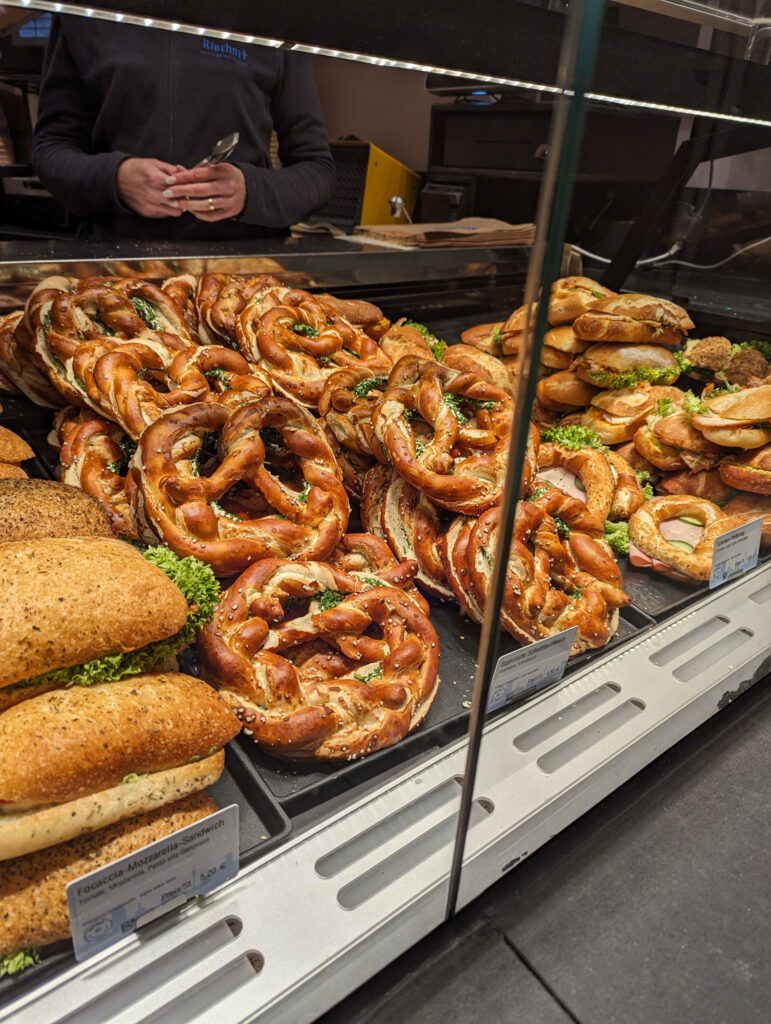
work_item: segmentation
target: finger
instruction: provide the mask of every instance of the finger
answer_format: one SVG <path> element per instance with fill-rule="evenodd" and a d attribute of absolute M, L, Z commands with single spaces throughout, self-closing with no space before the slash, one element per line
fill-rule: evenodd
<path fill-rule="evenodd" d="M 191 184 L 216 180 L 222 177 L 219 167 L 223 165 L 214 165 L 186 170 L 172 169 L 170 176 L 175 178 L 174 182 L 169 181 L 168 184 Z"/>
<path fill-rule="evenodd" d="M 209 196 L 216 197 L 223 197 L 233 190 L 223 183 L 207 181 L 205 182 L 174 186 L 165 188 L 162 192 L 163 197 L 167 199 L 205 199 Z"/>
<path fill-rule="evenodd" d="M 223 210 L 229 208 L 232 204 L 231 200 L 220 197 L 214 197 L 210 196 L 203 199 L 188 199 L 181 204 L 183 209 L 196 214 L 200 214 L 211 215 L 216 214 L 220 216 Z"/>
<path fill-rule="evenodd" d="M 176 173 L 179 165 L 173 165 L 164 161 L 156 160 L 154 162 L 157 170 L 166 176 L 173 175 Z"/>

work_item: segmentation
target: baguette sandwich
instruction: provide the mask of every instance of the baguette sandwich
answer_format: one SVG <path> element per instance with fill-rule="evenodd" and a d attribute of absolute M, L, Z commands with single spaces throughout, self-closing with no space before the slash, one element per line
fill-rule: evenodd
<path fill-rule="evenodd" d="M 224 746 L 240 730 L 240 724 L 221 697 L 204 682 L 181 673 L 136 676 L 108 684 L 57 690 L 32 698 L 0 714 L 0 861 L 21 857 L 185 797 L 217 781 L 224 766 Z"/>
<path fill-rule="evenodd" d="M 159 666 L 194 641 L 196 632 L 210 619 L 219 597 L 219 588 L 209 567 L 191 557 L 181 559 L 164 547 L 150 549 L 143 555 L 128 543 L 106 538 L 76 538 L 10 542 L 0 547 L 0 710 L 61 686 L 84 685 L 115 680 Z"/>
<path fill-rule="evenodd" d="M 209 815 L 218 808 L 205 793 L 197 793 L 178 801 L 24 857 L 5 862 L 0 873 L 0 978 L 4 973 L 13 974 L 36 961 L 38 954 L 34 948 L 69 938 L 71 933 L 66 894 L 66 885 L 90 872 L 171 834 Z"/>

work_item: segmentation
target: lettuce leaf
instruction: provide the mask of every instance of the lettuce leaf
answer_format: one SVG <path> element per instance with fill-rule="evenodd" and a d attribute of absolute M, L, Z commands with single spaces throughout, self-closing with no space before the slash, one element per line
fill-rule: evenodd
<path fill-rule="evenodd" d="M 38 950 L 33 947 L 27 947 L 20 950 L 15 953 L 0 957 L 0 978 L 17 974 L 40 961 L 40 955 Z"/>

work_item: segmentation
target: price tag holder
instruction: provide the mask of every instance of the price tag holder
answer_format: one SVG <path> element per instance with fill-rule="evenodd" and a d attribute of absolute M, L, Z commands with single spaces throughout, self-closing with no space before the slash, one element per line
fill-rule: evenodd
<path fill-rule="evenodd" d="M 758 563 L 762 526 L 762 518 L 758 518 L 720 535 L 715 539 L 709 588 L 712 589 L 741 574 L 755 567 Z"/>
<path fill-rule="evenodd" d="M 577 627 L 572 627 L 557 634 L 511 652 L 499 658 L 490 688 L 487 707 L 488 714 L 506 705 L 525 693 L 542 689 L 558 681 L 564 673 L 569 654 L 577 634 Z"/>
<path fill-rule="evenodd" d="M 105 949 L 135 931 L 141 925 L 197 895 L 208 892 L 236 876 L 239 865 L 239 821 L 238 806 L 233 804 L 176 832 L 69 883 L 66 892 L 76 959 L 82 961 Z"/>

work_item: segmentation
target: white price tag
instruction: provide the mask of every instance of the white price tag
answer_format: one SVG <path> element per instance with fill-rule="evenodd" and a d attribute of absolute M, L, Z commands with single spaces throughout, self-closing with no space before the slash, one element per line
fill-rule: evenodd
<path fill-rule="evenodd" d="M 539 690 L 559 680 L 564 673 L 569 654 L 577 634 L 577 627 L 572 627 L 555 635 L 509 653 L 499 658 L 490 688 L 487 707 L 488 713 L 508 704 L 516 697 L 532 690 Z"/>
<path fill-rule="evenodd" d="M 742 525 L 717 537 L 714 543 L 712 565 L 709 588 L 714 588 L 757 565 L 762 529 L 762 517 Z"/>
<path fill-rule="evenodd" d="M 239 821 L 238 806 L 233 804 L 172 834 L 69 883 L 66 891 L 76 958 L 81 961 L 108 947 L 136 930 L 138 926 L 196 895 L 209 891 L 237 875 L 239 863 Z"/>

